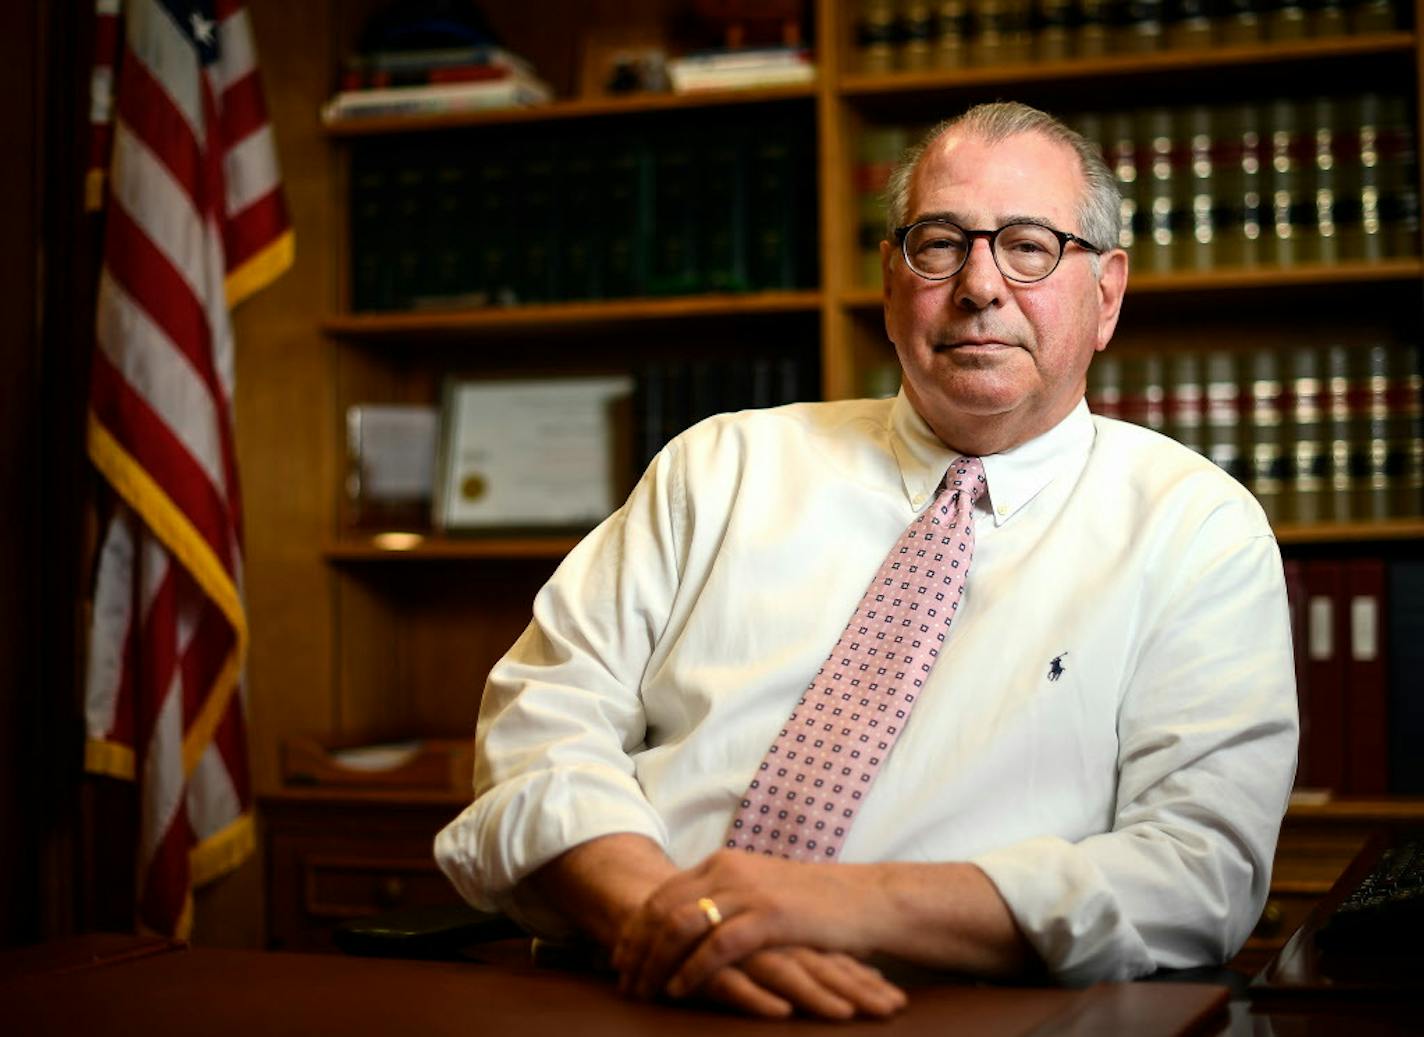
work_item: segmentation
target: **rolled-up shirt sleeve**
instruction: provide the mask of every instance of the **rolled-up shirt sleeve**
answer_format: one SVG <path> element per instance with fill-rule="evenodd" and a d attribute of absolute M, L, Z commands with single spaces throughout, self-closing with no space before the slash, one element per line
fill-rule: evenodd
<path fill-rule="evenodd" d="M 675 594 L 680 566 L 678 529 L 682 484 L 675 443 L 657 457 L 623 506 L 573 549 L 535 599 L 532 623 L 488 677 L 477 724 L 474 800 L 435 840 L 435 859 L 464 898 L 479 909 L 505 911 L 534 931 L 554 936 L 566 933 L 567 923 L 517 888 L 522 879 L 563 852 L 588 840 L 613 833 L 637 833 L 666 846 L 669 833 L 637 783 L 631 754 L 643 745 L 647 727 L 639 687 Z"/>
<path fill-rule="evenodd" d="M 1245 536 L 1202 535 L 1173 566 L 1178 576 L 1165 580 L 1137 661 L 1119 702 L 1117 799 L 1111 831 L 1074 842 L 1055 837 L 1031 838 L 976 856 L 973 860 L 995 884 L 1025 936 L 1054 974 L 1068 983 L 1132 978 L 1162 967 L 1187 967 L 1226 961 L 1239 949 L 1253 926 L 1267 895 L 1275 845 L 1294 775 L 1298 725 L 1289 623 L 1279 551 L 1269 532 Z"/>

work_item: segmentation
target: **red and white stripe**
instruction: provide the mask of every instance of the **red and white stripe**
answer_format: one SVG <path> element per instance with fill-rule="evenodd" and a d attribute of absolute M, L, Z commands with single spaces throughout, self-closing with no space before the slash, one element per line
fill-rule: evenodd
<path fill-rule="evenodd" d="M 141 787 L 138 910 L 144 928 L 184 936 L 191 921 L 191 888 L 240 864 L 254 844 L 241 671 L 248 633 L 242 602 L 241 508 L 231 421 L 234 359 L 229 307 L 276 276 L 291 261 L 291 235 L 246 15 L 235 0 L 218 0 L 215 6 L 218 58 L 206 65 L 173 0 L 98 0 L 101 44 L 109 26 L 122 26 L 122 47 L 106 67 L 99 49 L 94 80 L 95 150 L 108 146 L 104 265 L 100 280 L 90 401 L 90 456 L 122 501 L 109 524 L 99 557 L 87 681 L 88 766 L 94 771 L 137 781 Z"/>

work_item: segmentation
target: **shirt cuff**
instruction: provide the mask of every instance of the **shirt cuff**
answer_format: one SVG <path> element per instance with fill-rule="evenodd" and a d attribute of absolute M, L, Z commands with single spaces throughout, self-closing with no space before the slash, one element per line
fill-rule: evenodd
<path fill-rule="evenodd" d="M 1156 966 L 1143 940 L 1127 919 L 1100 870 L 1087 856 L 1066 840 L 1054 837 L 1031 838 L 978 856 L 969 862 L 979 867 L 996 887 L 1020 929 L 1051 973 L 1062 982 L 1077 985 L 1106 980 L 1129 980 L 1153 971 Z"/>

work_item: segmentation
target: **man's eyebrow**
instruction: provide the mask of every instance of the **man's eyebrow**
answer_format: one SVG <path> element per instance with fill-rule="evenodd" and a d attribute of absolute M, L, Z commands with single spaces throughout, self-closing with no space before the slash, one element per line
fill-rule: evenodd
<path fill-rule="evenodd" d="M 931 220 L 952 222 L 969 230 L 968 223 L 963 214 L 950 210 L 925 212 L 915 216 L 908 222 L 911 224 L 923 221 Z M 1055 230 L 1059 229 L 1053 221 L 1044 217 L 1033 215 L 1022 214 L 1006 216 L 998 226 L 1005 226 L 1017 224 L 1033 224 Z"/>

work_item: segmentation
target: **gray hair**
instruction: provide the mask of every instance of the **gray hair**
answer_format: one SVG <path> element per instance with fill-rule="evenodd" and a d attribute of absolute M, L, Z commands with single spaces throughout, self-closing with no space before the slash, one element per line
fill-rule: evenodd
<path fill-rule="evenodd" d="M 932 144 L 950 130 L 963 130 L 991 144 L 1016 135 L 1034 133 L 1072 148 L 1078 159 L 1087 190 L 1078 207 L 1079 234 L 1104 250 L 1116 248 L 1119 239 L 1120 193 L 1115 176 L 1106 164 L 1099 146 L 1051 115 L 1018 102 L 995 102 L 975 106 L 961 115 L 941 122 L 935 126 L 915 145 L 907 150 L 888 178 L 886 192 L 887 239 L 893 240 L 895 229 L 907 222 L 911 181 L 918 163 Z M 1093 270 L 1098 270 L 1097 257 L 1093 256 Z"/>

